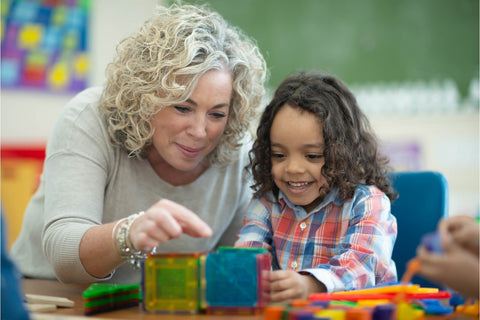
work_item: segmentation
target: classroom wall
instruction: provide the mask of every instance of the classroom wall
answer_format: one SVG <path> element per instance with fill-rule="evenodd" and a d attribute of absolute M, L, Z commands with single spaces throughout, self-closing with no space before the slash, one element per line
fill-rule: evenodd
<path fill-rule="evenodd" d="M 478 75 L 478 1 L 462 0 L 457 2 L 425 0 L 396 3 L 381 1 L 381 7 L 375 6 L 376 0 L 362 1 L 365 5 L 361 7 L 355 2 L 301 0 L 302 7 L 295 10 L 290 7 L 298 3 L 287 0 L 255 0 L 229 1 L 221 0 L 209 2 L 236 25 L 258 40 L 272 74 L 270 90 L 290 71 L 302 68 L 322 68 L 343 77 L 349 84 L 401 83 L 409 79 L 422 82 L 452 80 L 457 84 L 459 97 L 455 104 L 459 107 L 438 112 L 438 104 L 432 104 L 425 111 L 425 104 L 416 104 L 417 110 L 405 112 L 400 109 L 385 113 L 369 110 L 369 115 L 374 128 L 382 141 L 399 144 L 413 142 L 420 147 L 418 170 L 438 170 L 445 174 L 450 185 L 450 214 L 466 213 L 472 215 L 479 214 L 479 136 L 478 83 L 470 84 Z M 2 144 L 32 145 L 45 143 L 58 114 L 67 101 L 72 98 L 72 94 L 57 94 L 34 91 L 1 90 L 1 134 Z M 91 85 L 101 85 L 104 80 L 104 69 L 113 56 L 116 43 L 127 34 L 135 31 L 152 13 L 159 0 L 94 0 L 92 4 L 92 13 L 90 41 Z M 409 34 L 415 34 L 411 28 L 401 29 L 399 18 L 395 18 L 395 10 L 401 13 L 401 17 L 420 29 L 418 41 L 412 44 L 407 41 Z M 375 14 L 384 9 L 388 14 L 376 22 L 388 25 L 389 20 L 395 20 L 395 30 L 390 31 L 384 26 L 374 24 Z M 403 51 L 393 50 L 387 43 L 395 43 L 396 38 L 406 42 L 401 47 Z M 433 5 L 445 6 L 436 16 L 426 9 Z M 382 76 L 381 71 L 390 66 L 396 67 L 391 77 Z M 364 31 L 357 42 L 352 43 L 356 38 L 352 32 L 357 28 Z M 306 33 L 316 33 L 323 38 L 313 41 Z M 354 93 L 373 91 L 361 87 L 355 87 Z M 322 23 L 339 21 L 330 29 Z M 435 34 L 429 27 L 429 21 L 441 34 Z M 422 10 L 417 10 L 412 6 L 420 1 Z M 472 94 L 474 99 L 465 107 L 465 101 L 469 99 Z M 455 59 L 444 58 L 445 54 L 454 55 Z M 321 9 L 327 4 L 333 7 L 329 9 Z M 295 41 L 303 42 L 303 46 L 295 45 Z M 347 4 L 349 11 L 341 11 Z M 477 8 L 472 15 L 469 8 Z M 472 37 L 471 26 L 476 27 Z M 423 76 L 431 71 L 432 77 Z M 459 42 L 451 44 L 457 37 Z M 357 54 L 352 54 L 351 50 L 357 50 Z M 437 37 L 443 37 L 443 44 Z M 420 61 L 416 65 L 414 57 Z M 377 32 L 382 37 L 376 38 Z M 417 87 L 410 86 L 415 91 Z"/>
<path fill-rule="evenodd" d="M 351 85 L 362 83 L 385 82 L 424 81 L 454 79 L 462 95 L 466 95 L 471 79 L 478 78 L 479 32 L 479 0 L 404 0 L 400 1 L 372 0 L 302 0 L 298 1 L 286 0 L 184 0 L 184 2 L 207 3 L 229 20 L 232 24 L 241 28 L 246 34 L 254 36 L 266 59 L 271 72 L 270 85 L 275 88 L 284 77 L 295 70 L 304 69 L 316 69 L 335 74 Z"/>

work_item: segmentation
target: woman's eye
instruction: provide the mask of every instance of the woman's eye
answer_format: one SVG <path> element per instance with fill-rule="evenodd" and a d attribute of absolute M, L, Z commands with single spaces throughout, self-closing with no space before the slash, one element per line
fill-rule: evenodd
<path fill-rule="evenodd" d="M 211 114 L 215 119 L 219 119 L 224 118 L 228 115 L 224 114 L 226 113 L 216 112 Z"/>
<path fill-rule="evenodd" d="M 190 111 L 190 108 L 185 106 L 174 106 L 175 109 L 181 113 L 186 113 Z"/>

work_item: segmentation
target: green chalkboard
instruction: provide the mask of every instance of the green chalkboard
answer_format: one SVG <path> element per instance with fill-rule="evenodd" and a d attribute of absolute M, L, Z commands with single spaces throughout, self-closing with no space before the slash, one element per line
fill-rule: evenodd
<path fill-rule="evenodd" d="M 479 0 L 295 0 L 195 0 L 182 3 L 207 3 L 226 18 L 229 22 L 257 40 L 259 46 L 266 59 L 270 72 L 269 87 L 276 87 L 285 76 L 298 70 L 320 70 L 337 75 L 350 85 L 357 84 L 385 82 L 426 81 L 451 79 L 455 81 L 462 95 L 466 95 L 470 82 L 479 74 Z"/>

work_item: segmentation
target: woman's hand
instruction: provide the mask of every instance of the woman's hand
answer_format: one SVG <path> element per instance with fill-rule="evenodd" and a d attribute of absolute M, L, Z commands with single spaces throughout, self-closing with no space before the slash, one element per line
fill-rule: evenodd
<path fill-rule="evenodd" d="M 137 251 L 149 252 L 159 244 L 164 243 L 172 239 L 178 238 L 184 233 L 194 237 L 209 238 L 212 234 L 212 229 L 193 212 L 181 205 L 172 201 L 166 199 L 162 199 L 145 211 L 145 213 L 137 217 L 131 225 L 129 233 L 130 242 Z"/>
<path fill-rule="evenodd" d="M 270 273 L 270 302 L 284 302 L 299 299 L 307 299 L 311 293 L 318 292 L 325 292 L 326 290 L 325 286 L 315 278 L 312 276 L 307 274 L 303 275 L 293 270 L 277 270 Z"/>

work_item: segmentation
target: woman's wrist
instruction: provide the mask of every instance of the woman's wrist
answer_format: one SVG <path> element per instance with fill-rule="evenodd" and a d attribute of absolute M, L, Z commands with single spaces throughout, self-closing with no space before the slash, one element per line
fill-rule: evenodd
<path fill-rule="evenodd" d="M 119 220 L 112 230 L 112 239 L 114 247 L 118 254 L 135 268 L 139 269 L 141 261 L 146 258 L 146 254 L 141 251 L 137 251 L 133 245 L 130 240 L 130 228 L 136 218 L 143 214 L 143 210 L 142 212 L 133 214 L 126 218 Z"/>

